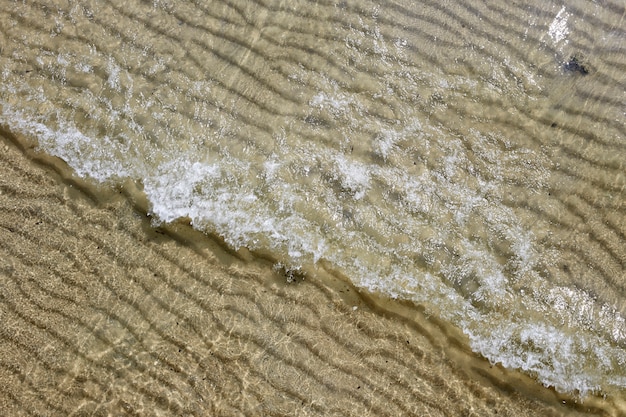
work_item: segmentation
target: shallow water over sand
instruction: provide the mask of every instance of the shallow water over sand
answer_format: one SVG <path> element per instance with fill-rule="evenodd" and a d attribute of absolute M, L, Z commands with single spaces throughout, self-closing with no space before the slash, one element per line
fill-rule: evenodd
<path fill-rule="evenodd" d="M 320 268 L 338 271 L 363 290 L 423 305 L 428 312 L 458 327 L 469 339 L 470 349 L 508 368 L 522 370 L 561 393 L 621 395 L 626 385 L 626 229 L 624 8 L 617 2 L 572 4 L 461 2 L 454 4 L 396 2 L 381 4 L 359 2 L 186 4 L 93 2 L 80 5 L 6 4 L 2 6 L 2 84 L 0 88 L 1 123 L 11 130 L 35 138 L 41 149 L 66 161 L 79 175 L 112 185 L 131 179 L 145 192 L 155 223 L 187 219 L 195 228 L 220 235 L 229 245 L 269 253 L 289 275 Z"/>

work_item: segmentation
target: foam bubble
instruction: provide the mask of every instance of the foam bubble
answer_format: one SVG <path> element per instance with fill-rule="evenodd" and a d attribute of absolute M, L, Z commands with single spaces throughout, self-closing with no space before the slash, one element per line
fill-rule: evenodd
<path fill-rule="evenodd" d="M 563 42 L 563 40 L 566 45 L 567 41 L 566 37 L 570 33 L 567 25 L 567 21 L 570 16 L 570 14 L 565 11 L 567 7 L 563 6 L 562 7 L 553 20 L 549 27 L 548 33 L 556 45 L 557 44 Z"/>
<path fill-rule="evenodd" d="M 340 181 L 343 188 L 351 192 L 356 200 L 362 199 L 365 195 L 369 187 L 370 179 L 370 168 L 364 164 L 357 161 L 347 159 L 344 155 L 339 154 L 334 156 L 334 163 L 335 169 L 333 173 L 335 179 Z"/>

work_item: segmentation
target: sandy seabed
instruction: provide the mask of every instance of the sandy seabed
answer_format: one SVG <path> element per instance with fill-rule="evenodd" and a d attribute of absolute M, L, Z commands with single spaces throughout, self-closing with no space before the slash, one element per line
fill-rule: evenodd
<path fill-rule="evenodd" d="M 422 313 L 419 307 L 381 300 L 358 291 L 320 266 L 319 270 L 291 281 L 272 267 L 272 260 L 243 251 L 231 252 L 220 243 L 182 224 L 154 227 L 146 213 L 146 207 L 131 186 L 113 192 L 75 179 L 60 162 L 35 153 L 30 146 L 5 132 L 0 149 L 0 416 L 139 415 L 258 416 L 514 416 L 619 415 L 601 399 L 592 399 L 579 404 L 535 384 L 528 377 L 492 366 L 466 350 L 462 335 Z"/>

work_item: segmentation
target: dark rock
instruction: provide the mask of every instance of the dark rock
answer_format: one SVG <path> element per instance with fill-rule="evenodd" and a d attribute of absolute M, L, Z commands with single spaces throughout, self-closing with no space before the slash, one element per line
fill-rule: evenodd
<path fill-rule="evenodd" d="M 563 64 L 563 69 L 568 72 L 577 72 L 583 75 L 587 75 L 589 72 L 585 65 L 575 56 L 572 56 L 568 61 Z"/>

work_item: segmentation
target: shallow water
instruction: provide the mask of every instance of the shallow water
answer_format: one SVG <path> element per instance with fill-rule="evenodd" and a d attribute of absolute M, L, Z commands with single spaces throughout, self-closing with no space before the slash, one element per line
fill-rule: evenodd
<path fill-rule="evenodd" d="M 471 348 L 492 362 L 529 373 L 546 386 L 584 397 L 591 392 L 618 396 L 626 386 L 626 188 L 624 7 L 617 2 L 594 3 L 494 2 L 423 3 L 391 2 L 382 5 L 366 2 L 233 2 L 175 5 L 159 1 L 139 4 L 87 2 L 80 5 L 2 4 L 0 122 L 14 131 L 36 138 L 41 149 L 66 161 L 79 176 L 114 185 L 132 179 L 143 189 L 156 223 L 188 219 L 195 228 L 222 236 L 229 245 L 271 253 L 280 268 L 294 272 L 329 265 L 364 290 L 416 303 L 461 329 L 469 338 Z"/>

